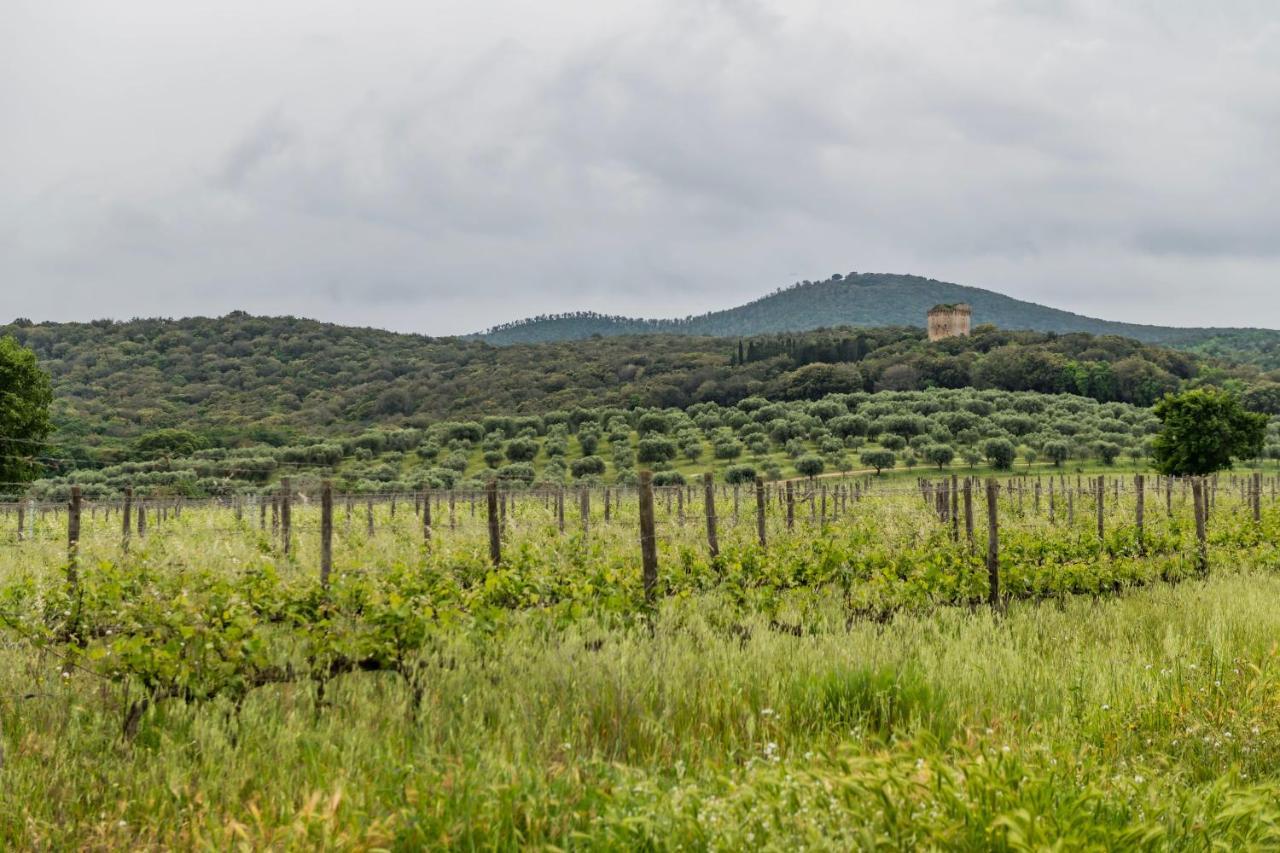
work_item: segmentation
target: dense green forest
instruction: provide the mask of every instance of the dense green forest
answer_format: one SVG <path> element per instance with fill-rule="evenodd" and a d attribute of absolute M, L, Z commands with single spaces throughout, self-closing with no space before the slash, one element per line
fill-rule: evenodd
<path fill-rule="evenodd" d="M 822 281 L 802 281 L 736 308 L 676 319 L 645 320 L 583 312 L 542 316 L 493 327 L 480 337 L 498 345 L 580 339 L 588 337 L 659 333 L 720 336 L 741 336 L 809 330 L 836 325 L 863 327 L 896 326 L 923 326 L 927 312 L 934 304 L 966 302 L 973 306 L 975 322 L 1006 328 L 1064 333 L 1083 332 L 1098 335 L 1117 335 L 1275 369 L 1280 368 L 1280 332 L 1262 329 L 1176 328 L 1101 320 L 1008 297 L 992 291 L 908 275 L 841 273 Z"/>
<path fill-rule="evenodd" d="M 929 344 L 916 328 L 842 329 L 740 339 L 653 335 L 496 347 L 481 341 L 426 337 L 344 327 L 294 318 L 262 318 L 236 313 L 217 319 L 102 321 L 85 324 L 18 324 L 0 329 L 33 349 L 53 379 L 59 444 L 123 449 L 144 433 L 165 428 L 187 429 L 214 446 L 234 446 L 262 441 L 285 445 L 304 435 L 344 435 L 375 424 L 423 427 L 440 420 L 490 414 L 535 414 L 581 406 L 686 407 L 703 401 L 729 405 L 755 394 L 783 400 L 816 399 L 828 393 L 968 387 L 1078 394 L 1106 402 L 1148 405 L 1165 392 L 1196 381 L 1259 387 L 1264 410 L 1280 410 L 1280 390 L 1254 368 L 1230 367 L 1182 352 L 1121 338 L 1006 331 L 980 326 L 972 337 Z"/>

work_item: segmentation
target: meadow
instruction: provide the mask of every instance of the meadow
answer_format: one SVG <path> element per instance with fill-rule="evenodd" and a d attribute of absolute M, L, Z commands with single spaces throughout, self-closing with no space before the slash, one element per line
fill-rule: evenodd
<path fill-rule="evenodd" d="M 485 501 L 435 492 L 426 529 L 419 495 L 336 498 L 331 577 L 321 584 L 319 504 L 313 493 L 291 504 L 291 539 L 252 503 L 151 502 L 145 536 L 122 537 L 119 502 L 86 503 L 72 570 L 64 511 L 28 512 L 21 542 L 9 513 L 0 540 L 0 712 L 5 784 L 0 787 L 0 844 L 18 847 L 286 847 L 687 849 L 905 847 L 1020 850 L 1049 844 L 1156 849 L 1277 844 L 1277 630 L 1280 626 L 1280 505 L 1267 478 L 1255 512 L 1249 479 L 1223 477 L 1212 488 L 1203 572 L 1187 484 L 1149 481 L 1140 536 L 1133 479 L 1106 478 L 1102 536 L 1089 481 L 1058 474 L 1051 518 L 1046 476 L 1005 479 L 997 499 L 1000 596 L 990 603 L 984 489 L 974 490 L 975 538 L 941 514 L 929 486 L 898 478 L 796 481 L 790 526 L 782 486 L 769 487 L 761 546 L 752 489 L 715 485 L 718 555 L 710 556 L 702 490 L 656 490 L 658 585 L 648 597 L 642 580 L 636 493 L 615 487 L 607 520 L 601 491 L 591 491 L 585 526 L 577 491 L 567 494 L 562 526 L 558 491 L 526 491 L 503 496 L 500 563 L 491 562 Z"/>

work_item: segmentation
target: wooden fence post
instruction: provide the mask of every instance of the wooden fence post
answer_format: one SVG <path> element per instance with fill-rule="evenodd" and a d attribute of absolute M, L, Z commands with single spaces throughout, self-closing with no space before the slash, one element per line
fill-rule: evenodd
<path fill-rule="evenodd" d="M 787 480 L 785 484 L 786 521 L 788 532 L 794 529 L 794 500 L 793 481 Z"/>
<path fill-rule="evenodd" d="M 332 566 L 333 505 L 332 482 L 326 479 L 322 482 L 321 493 L 320 565 L 320 580 L 323 587 L 328 587 Z"/>
<path fill-rule="evenodd" d="M 283 553 L 285 557 L 289 557 L 291 553 L 291 508 L 292 486 L 291 478 L 286 478 L 281 479 L 280 511 L 281 529 L 283 540 Z"/>
<path fill-rule="evenodd" d="M 432 517 L 431 492 L 427 491 L 423 493 L 422 513 L 421 517 L 422 525 L 422 531 L 424 546 L 429 551 L 431 546 L 432 528 Z"/>
<path fill-rule="evenodd" d="M 589 532 L 590 502 L 590 492 L 589 488 L 584 486 L 580 490 L 579 499 L 582 533 L 585 540 Z"/>
<path fill-rule="evenodd" d="M 144 500 L 137 505 L 137 532 L 140 539 L 145 538 L 147 530 L 147 506 Z"/>
<path fill-rule="evenodd" d="M 1261 523 L 1261 505 L 1262 477 L 1261 473 L 1254 472 L 1252 479 L 1251 488 L 1252 493 L 1251 498 L 1252 503 L 1253 519 L 1255 525 Z"/>
<path fill-rule="evenodd" d="M 1000 589 L 999 574 L 999 537 L 998 502 L 999 486 L 994 478 L 988 478 L 986 486 L 988 524 L 988 543 L 986 560 L 989 582 L 989 603 L 993 608 L 999 606 Z"/>
<path fill-rule="evenodd" d="M 965 517 L 966 537 L 970 551 L 974 548 L 975 534 L 973 499 L 973 477 L 966 477 L 964 484 L 963 495 L 963 500 Z"/>
<path fill-rule="evenodd" d="M 126 551 L 128 550 L 129 542 L 132 532 L 132 520 L 133 490 L 131 486 L 126 486 L 123 491 L 124 497 L 122 516 L 122 527 L 121 531 L 122 539 L 122 548 Z"/>
<path fill-rule="evenodd" d="M 68 583 L 74 588 L 78 583 L 78 550 L 81 528 L 82 493 L 79 485 L 72 485 L 68 507 L 68 521 L 67 525 L 68 541 L 68 556 L 69 560 L 67 572 Z"/>
<path fill-rule="evenodd" d="M 1099 476 L 1096 482 L 1096 512 L 1097 532 L 1099 540 L 1105 540 L 1104 515 L 1105 493 L 1105 477 Z"/>
<path fill-rule="evenodd" d="M 762 477 L 757 475 L 755 479 L 757 530 L 759 544 L 762 549 L 767 547 L 766 520 L 767 505 L 764 482 Z"/>
<path fill-rule="evenodd" d="M 640 538 L 642 561 L 642 575 L 645 600 L 650 606 L 655 602 L 657 590 L 657 559 L 652 477 L 652 471 L 642 470 L 639 475 L 639 506 Z"/>
<path fill-rule="evenodd" d="M 487 521 L 488 527 L 490 559 L 494 566 L 501 565 L 501 539 L 500 524 L 498 514 L 498 499 L 496 479 L 489 479 L 485 486 L 488 515 Z"/>
<path fill-rule="evenodd" d="M 1145 556 L 1145 478 L 1141 473 L 1135 476 L 1135 499 L 1136 503 L 1135 510 L 1136 529 L 1138 553 Z"/>
<path fill-rule="evenodd" d="M 25 520 L 26 510 L 25 505 L 19 501 L 16 512 L 17 518 L 17 541 L 22 542 L 25 536 Z"/>
<path fill-rule="evenodd" d="M 1202 575 L 1207 575 L 1209 570 L 1208 562 L 1206 520 L 1208 495 L 1204 479 L 1196 476 L 1192 481 L 1192 487 L 1197 548 L 1197 570 Z"/>
<path fill-rule="evenodd" d="M 717 524 L 714 488 L 714 475 L 707 471 L 704 475 L 705 511 L 709 552 L 712 559 L 718 558 L 719 552 L 717 530 Z"/>

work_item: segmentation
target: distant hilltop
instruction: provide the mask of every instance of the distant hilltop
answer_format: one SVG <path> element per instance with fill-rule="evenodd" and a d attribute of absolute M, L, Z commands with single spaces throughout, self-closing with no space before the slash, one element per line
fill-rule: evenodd
<path fill-rule="evenodd" d="M 989 290 L 909 275 L 881 273 L 834 274 L 826 280 L 799 282 L 737 307 L 684 318 L 644 319 L 605 315 L 587 311 L 545 315 L 496 326 L 471 337 L 498 345 L 586 339 L 592 337 L 658 333 L 731 337 L 802 331 L 840 326 L 868 327 L 907 326 L 927 328 L 930 309 L 940 305 L 969 305 L 972 316 L 1003 329 L 1064 333 L 1077 332 L 1128 337 L 1147 342 L 1244 359 L 1268 366 L 1280 364 L 1280 332 L 1258 329 L 1204 328 L 1180 328 L 1107 321 L 1024 301 Z"/>

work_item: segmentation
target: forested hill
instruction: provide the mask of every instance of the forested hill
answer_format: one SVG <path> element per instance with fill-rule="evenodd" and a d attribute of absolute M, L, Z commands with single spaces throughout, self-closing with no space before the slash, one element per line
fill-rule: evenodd
<path fill-rule="evenodd" d="M 53 379 L 60 444 L 123 445 L 152 430 L 177 427 L 197 432 L 219 447 L 250 441 L 285 442 L 301 435 L 335 435 L 375 425 L 425 425 L 442 419 L 497 414 L 535 414 L 590 405 L 684 407 L 703 401 L 728 405 L 757 393 L 779 399 L 813 399 L 835 392 L 974 387 L 1078 394 L 1100 400 L 1145 404 L 1188 382 L 1212 381 L 1265 390 L 1266 406 L 1280 410 L 1280 387 L 1252 367 L 1230 367 L 1179 351 L 1122 338 L 1048 334 L 979 328 L 973 337 L 930 344 L 917 328 L 833 329 L 796 334 L 724 338 L 657 334 L 499 347 L 475 340 L 435 338 L 340 326 L 289 317 L 264 318 L 237 312 L 223 317 L 0 326 L 0 331 L 33 348 Z"/>
<path fill-rule="evenodd" d="M 840 325 L 860 327 L 899 326 L 923 327 L 927 311 L 938 303 L 968 302 L 973 308 L 975 324 L 993 324 L 1001 328 L 1053 332 L 1085 332 L 1097 335 L 1113 335 L 1246 360 L 1270 368 L 1280 367 L 1280 331 L 1249 329 L 1178 328 L 1105 321 L 1013 298 L 993 291 L 908 275 L 852 273 L 817 282 L 801 282 L 738 307 L 686 318 L 646 320 L 602 315 L 589 312 L 538 317 L 499 326 L 479 335 L 488 342 L 499 345 L 645 333 L 732 336 L 801 331 Z"/>

